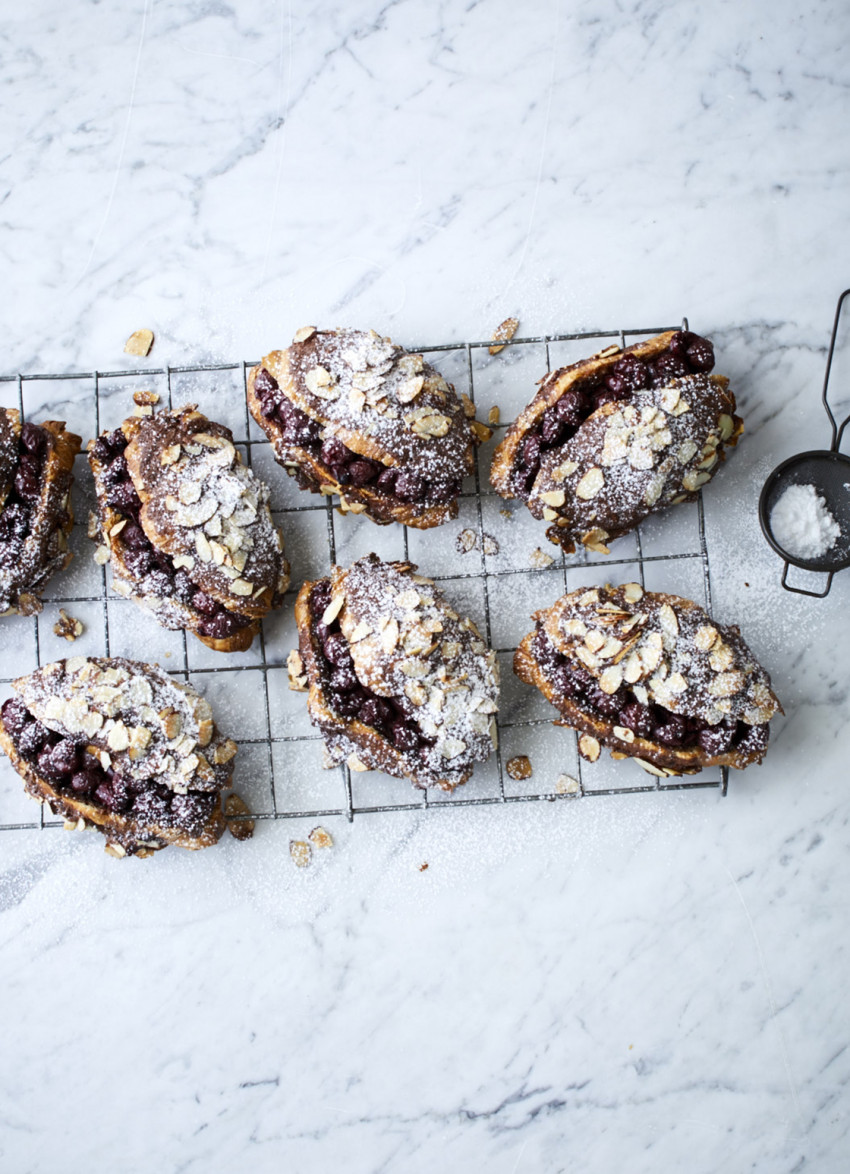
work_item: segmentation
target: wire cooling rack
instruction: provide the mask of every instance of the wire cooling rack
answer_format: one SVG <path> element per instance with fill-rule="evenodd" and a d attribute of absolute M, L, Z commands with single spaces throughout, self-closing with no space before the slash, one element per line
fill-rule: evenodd
<path fill-rule="evenodd" d="M 71 569 L 51 580 L 40 616 L 4 618 L 0 634 L 0 689 L 5 696 L 14 677 L 66 655 L 123 655 L 161 662 L 166 671 L 191 681 L 211 698 L 218 725 L 240 743 L 234 786 L 249 804 L 252 819 L 311 819 L 436 808 L 479 806 L 707 788 L 727 792 L 728 769 L 708 778 L 660 778 L 643 773 L 633 761 L 585 763 L 578 754 L 576 733 L 552 726 L 553 708 L 513 676 L 510 663 L 519 638 L 532 625 L 528 613 L 580 585 L 637 579 L 645 587 L 700 597 L 711 612 L 711 575 L 702 498 L 648 521 L 616 545 L 613 556 L 596 556 L 584 549 L 568 556 L 548 544 L 522 503 L 505 503 L 488 486 L 489 457 L 509 421 L 500 421 L 492 442 L 476 453 L 475 472 L 464 484 L 459 521 L 425 533 L 375 525 L 352 514 L 340 518 L 332 500 L 299 491 L 272 461 L 269 443 L 250 417 L 245 396 L 247 372 L 257 361 L 102 372 L 0 376 L 0 401 L 37 420 L 56 414 L 87 439 L 131 414 L 128 394 L 157 382 L 167 406 L 196 400 L 204 414 L 228 424 L 248 464 L 271 484 L 276 522 L 282 526 L 294 580 L 284 608 L 266 621 L 250 652 L 225 656 L 210 652 L 185 633 L 166 633 L 138 607 L 108 591 L 107 568 L 92 565 L 83 497 L 93 506 L 91 479 L 83 454 L 78 460 L 74 497 L 77 515 L 71 545 L 77 554 Z M 475 616 L 501 663 L 503 700 L 498 720 L 499 746 L 488 764 L 478 764 L 471 780 L 452 795 L 418 792 L 406 781 L 372 773 L 352 775 L 347 765 L 321 770 L 321 736 L 308 724 L 305 696 L 289 692 L 285 655 L 297 643 L 291 614 L 300 581 L 322 575 L 338 560 L 345 564 L 374 548 L 383 557 L 412 559 L 456 604 Z M 625 343 L 679 326 L 559 334 L 511 339 L 497 358 L 488 356 L 492 340 L 407 348 L 430 356 L 444 375 L 477 404 L 479 418 L 486 417 L 487 399 L 511 399 L 518 411 L 530 397 L 534 382 L 547 370 L 587 356 L 589 341 Z M 0 781 L 0 831 L 62 826 L 59 819 L 25 819 L 19 779 L 4 760 L 9 777 Z M 86 636 L 71 646 L 51 635 L 60 607 L 85 611 Z M 506 764 L 522 751 L 532 761 L 532 776 L 515 781 Z M 530 563 L 528 550 L 536 541 L 554 559 L 546 568 Z M 454 544 L 461 528 L 476 533 L 475 549 L 462 555 Z M 505 615 L 520 625 L 505 639 Z M 356 526 L 360 549 L 351 550 L 351 528 Z"/>

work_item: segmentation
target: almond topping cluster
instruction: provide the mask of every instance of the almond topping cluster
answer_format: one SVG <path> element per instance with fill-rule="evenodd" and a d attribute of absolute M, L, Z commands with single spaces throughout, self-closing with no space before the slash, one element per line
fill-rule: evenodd
<path fill-rule="evenodd" d="M 769 721 L 779 707 L 765 675 L 736 631 L 713 624 L 705 612 L 688 601 L 647 593 L 635 582 L 616 588 L 608 587 L 570 593 L 546 622 L 550 638 L 565 654 L 576 658 L 598 681 L 601 690 L 612 695 L 625 683 L 643 706 L 653 702 L 675 712 L 700 718 L 712 726 L 731 716 L 753 726 Z M 631 731 L 615 731 L 627 742 Z"/>

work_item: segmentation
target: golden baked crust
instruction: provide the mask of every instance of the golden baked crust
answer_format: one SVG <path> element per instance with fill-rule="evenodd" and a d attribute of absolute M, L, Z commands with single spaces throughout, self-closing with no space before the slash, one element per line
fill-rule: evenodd
<path fill-rule="evenodd" d="M 66 430 L 65 422 L 49 420 L 37 425 L 44 437 L 45 447 L 39 481 L 40 492 L 30 509 L 28 532 L 23 540 L 9 540 L 0 555 L 0 615 L 19 614 L 30 615 L 41 611 L 42 605 L 39 597 L 51 576 L 67 567 L 73 556 L 67 545 L 74 519 L 70 493 L 73 480 L 74 460 L 81 447 L 81 438 Z M 13 409 L 0 409 L 0 513 L 6 508 L 13 491 L 13 482 L 19 459 L 18 443 L 21 433 L 20 413 Z"/>
<path fill-rule="evenodd" d="M 308 707 L 311 721 L 323 731 L 330 765 L 346 760 L 353 770 L 379 769 L 394 776 L 408 778 L 418 788 L 436 787 L 450 792 L 469 779 L 475 762 L 488 758 L 495 744 L 495 715 L 498 696 L 498 665 L 471 620 L 459 617 L 438 590 L 409 563 L 384 563 L 372 554 L 345 570 L 335 566 L 330 579 L 304 583 L 299 593 L 295 609 L 302 668 L 309 683 Z M 388 699 L 415 733 L 416 743 L 406 749 L 394 742 L 392 729 L 365 722 L 356 712 L 345 716 L 333 696 L 332 667 L 324 654 L 321 626 L 345 640 L 361 700 Z"/>
<path fill-rule="evenodd" d="M 107 850 L 113 855 L 148 855 L 170 844 L 191 849 L 208 847 L 219 839 L 225 827 L 220 792 L 231 785 L 236 744 L 222 737 L 215 724 L 208 703 L 191 688 L 173 680 L 156 666 L 119 658 L 76 658 L 51 664 L 12 683 L 20 703 L 44 728 L 84 749 L 91 769 L 112 770 L 140 793 L 148 789 L 151 802 L 123 813 L 109 808 L 94 794 L 75 793 L 66 777 L 63 785 L 40 772 L 38 760 L 22 755 L 7 717 L 0 715 L 0 745 L 23 780 L 28 793 L 65 819 L 72 828 L 94 827 L 107 837 Z M 180 818 L 161 798 L 170 792 L 173 804 L 184 801 L 179 797 L 207 793 L 207 815 Z"/>
<path fill-rule="evenodd" d="M 420 355 L 407 353 L 372 331 L 303 329 L 288 350 L 271 352 L 248 375 L 248 404 L 252 415 L 271 440 L 276 459 L 302 488 L 328 496 L 339 495 L 341 512 L 362 513 L 380 525 L 396 521 L 413 528 L 428 529 L 458 516 L 457 498 L 462 477 L 474 471 L 474 448 L 492 433 L 475 419 L 472 405 L 457 398 L 453 387 Z M 322 441 L 336 439 L 356 456 L 385 469 L 409 470 L 432 485 L 421 500 L 401 500 L 391 490 L 372 483 L 342 482 L 340 471 L 322 458 Z M 262 371 L 274 381 L 277 402 L 286 401 L 317 424 L 316 439 L 299 443 L 289 438 L 280 415 L 268 415 L 257 383 Z"/>
<path fill-rule="evenodd" d="M 514 671 L 521 680 L 538 688 L 562 715 L 556 723 L 580 731 L 579 751 L 592 762 L 598 757 L 600 744 L 611 748 L 613 758 L 634 757 L 655 775 L 691 774 L 711 765 L 741 768 L 763 759 L 767 744 L 767 723 L 781 708 L 766 673 L 756 662 L 736 627 L 718 625 L 693 601 L 663 593 L 649 593 L 633 582 L 619 587 L 579 588 L 532 616 L 539 628 L 523 638 L 514 656 Z M 569 696 L 558 668 L 565 661 L 570 673 L 578 673 L 617 705 L 620 694 L 628 705 L 662 709 L 719 732 L 725 722 L 742 733 L 731 746 L 711 752 L 699 744 L 674 746 L 620 724 L 618 715 L 605 716 L 586 694 Z"/>
<path fill-rule="evenodd" d="M 192 406 L 123 421 L 120 431 L 127 443 L 122 456 L 139 502 L 138 523 L 155 551 L 167 556 L 175 572 L 183 570 L 198 590 L 229 613 L 249 621 L 230 635 L 209 634 L 206 616 L 173 592 L 164 596 L 144 573 L 137 573 L 132 566 L 133 553 L 121 536 L 134 519 L 120 504 L 110 504 L 110 465 L 113 455 L 96 442 L 90 445 L 89 459 L 95 479 L 98 502 L 98 540 L 104 545 L 113 569 L 113 589 L 151 610 L 166 628 L 192 630 L 205 645 L 219 652 L 246 650 L 259 630 L 261 618 L 278 605 L 289 583 L 289 566 L 284 556 L 282 537 L 270 518 L 268 488 L 242 464 L 229 428 L 210 421 Z"/>
<path fill-rule="evenodd" d="M 628 533 L 653 510 L 695 499 L 701 487 L 709 481 L 725 457 L 724 448 L 735 445 L 744 428 L 726 378 L 698 371 L 659 380 L 656 385 L 632 391 L 628 399 L 603 404 L 582 421 L 569 439 L 544 452 L 532 485 L 525 484 L 523 450 L 526 439 L 540 433 L 546 414 L 569 395 L 600 389 L 624 359 L 650 365 L 667 355 L 683 334 L 669 331 L 624 349 L 612 346 L 590 358 L 550 373 L 541 381 L 538 392 L 514 422 L 495 451 L 490 472 L 491 483 L 503 498 L 521 497 L 535 517 L 553 522 L 546 536 L 570 553 L 579 541 L 592 550 L 609 554 L 607 542 Z"/>

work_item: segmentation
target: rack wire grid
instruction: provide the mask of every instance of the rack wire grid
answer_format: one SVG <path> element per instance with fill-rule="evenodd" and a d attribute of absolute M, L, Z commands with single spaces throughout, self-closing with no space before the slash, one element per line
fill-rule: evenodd
<path fill-rule="evenodd" d="M 617 544 L 611 557 L 582 550 L 568 556 L 549 544 L 522 502 L 505 502 L 490 489 L 487 474 L 492 450 L 544 372 L 587 357 L 588 341 L 626 344 L 679 326 L 566 333 L 511 339 L 497 357 L 488 355 L 492 340 L 408 348 L 430 357 L 459 393 L 465 390 L 485 418 L 487 403 L 501 408 L 493 439 L 477 452 L 474 474 L 465 481 L 457 521 L 424 533 L 396 525 L 381 528 L 353 513 L 339 519 L 332 500 L 300 491 L 273 461 L 270 444 L 247 412 L 246 376 L 256 362 L 216 363 L 105 372 L 0 376 L 0 401 L 37 421 L 53 415 L 86 439 L 116 426 L 133 410 L 128 395 L 142 389 L 159 391 L 162 404 L 196 402 L 207 416 L 229 426 L 247 464 L 272 486 L 273 516 L 282 529 L 294 577 L 283 608 L 268 618 L 249 652 L 218 655 L 184 632 L 168 632 L 140 607 L 108 590 L 106 567 L 95 566 L 85 525 L 94 506 L 93 486 L 84 453 L 78 458 L 71 568 L 51 580 L 39 616 L 4 618 L 1 641 L 0 700 L 10 694 L 14 677 L 67 655 L 120 655 L 159 662 L 169 672 L 195 684 L 211 700 L 218 725 L 240 743 L 234 785 L 255 820 L 313 819 L 396 811 L 494 805 L 706 788 L 727 792 L 728 770 L 722 767 L 718 777 L 657 777 L 644 773 L 633 760 L 585 762 L 579 757 L 576 732 L 553 726 L 554 711 L 539 692 L 520 683 L 510 667 L 517 642 L 530 627 L 530 613 L 578 586 L 635 580 L 644 587 L 700 598 L 711 612 L 711 575 L 702 497 L 651 518 Z M 289 690 L 286 657 L 298 641 L 292 611 L 298 585 L 373 550 L 383 558 L 410 560 L 441 585 L 454 606 L 472 616 L 497 652 L 503 674 L 498 747 L 488 763 L 478 764 L 470 781 L 452 794 L 419 792 L 406 781 L 373 772 L 352 774 L 347 765 L 321 770 L 321 735 L 308 722 L 305 696 Z M 62 826 L 62 821 L 45 818 L 43 805 L 32 819 L 17 775 L 5 759 L 0 770 L 0 831 Z M 86 628 L 72 648 L 53 631 L 59 608 L 70 607 Z M 523 754 L 533 763 L 530 779 L 516 780 L 505 768 L 512 757 Z M 460 554 L 456 542 L 460 529 L 473 529 L 477 540 L 471 552 Z M 529 562 L 535 547 L 550 550 L 551 565 Z"/>

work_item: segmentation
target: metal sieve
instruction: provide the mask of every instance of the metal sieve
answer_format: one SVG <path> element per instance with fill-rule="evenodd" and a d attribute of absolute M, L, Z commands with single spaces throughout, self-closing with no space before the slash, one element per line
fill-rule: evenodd
<path fill-rule="evenodd" d="M 850 458 L 838 451 L 846 425 L 850 422 L 850 415 L 838 425 L 828 402 L 829 379 L 843 303 L 850 294 L 849 288 L 841 294 L 837 304 L 827 362 L 822 395 L 822 401 L 832 427 L 832 441 L 829 449 L 808 451 L 791 457 L 780 464 L 767 478 L 759 499 L 759 519 L 762 530 L 769 544 L 784 560 L 782 586 L 788 591 L 821 598 L 829 594 L 834 574 L 850 565 Z M 835 545 L 823 555 L 812 559 L 802 559 L 786 551 L 774 537 L 770 524 L 770 518 L 776 502 L 789 487 L 798 484 L 813 485 L 840 527 L 841 533 Z M 787 578 L 790 565 L 814 572 L 826 573 L 828 577 L 824 591 L 814 591 L 790 585 Z"/>

